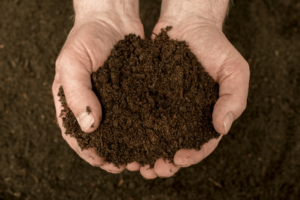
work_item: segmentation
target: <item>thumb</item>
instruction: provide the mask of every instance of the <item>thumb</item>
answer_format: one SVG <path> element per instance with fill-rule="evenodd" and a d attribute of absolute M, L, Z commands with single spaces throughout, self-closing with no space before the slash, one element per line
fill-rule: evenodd
<path fill-rule="evenodd" d="M 248 64 L 240 54 L 236 51 L 235 60 L 233 55 L 229 62 L 228 59 L 221 68 L 218 74 L 218 81 L 220 86 L 219 93 L 219 98 L 214 107 L 213 116 L 213 123 L 215 128 L 218 133 L 223 134 L 227 134 L 230 129 L 232 124 L 242 113 L 246 108 L 248 92 L 249 84 L 250 73 Z"/>
<path fill-rule="evenodd" d="M 70 54 L 62 52 L 58 58 L 56 62 L 56 68 L 60 78 L 64 91 L 67 103 L 69 107 L 75 116 L 82 130 L 83 131 L 89 133 L 94 131 L 99 125 L 102 118 L 102 111 L 101 106 L 99 100 L 95 94 L 92 90 L 91 77 L 92 70 L 91 63 L 89 59 L 83 58 L 75 52 Z"/>

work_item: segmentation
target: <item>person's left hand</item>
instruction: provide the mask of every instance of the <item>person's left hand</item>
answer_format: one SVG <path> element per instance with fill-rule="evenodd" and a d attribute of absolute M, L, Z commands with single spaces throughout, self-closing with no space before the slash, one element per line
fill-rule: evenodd
<path fill-rule="evenodd" d="M 153 32 L 157 34 L 162 30 L 168 26 L 174 27 L 167 34 L 173 39 L 177 39 L 181 41 L 186 41 L 192 51 L 207 71 L 220 86 L 219 93 L 219 98 L 214 107 L 213 116 L 213 123 L 215 130 L 222 135 L 217 139 L 213 139 L 203 145 L 200 151 L 193 149 L 182 149 L 176 152 L 174 159 L 174 164 L 162 159 L 157 160 L 153 169 L 149 169 L 149 166 L 141 167 L 140 171 L 143 176 L 148 179 L 152 179 L 158 177 L 169 177 L 173 175 L 182 167 L 188 167 L 198 163 L 210 154 L 217 146 L 223 135 L 227 134 L 234 120 L 238 118 L 246 108 L 250 73 L 248 63 L 226 38 L 222 31 L 222 26 L 228 4 L 223 12 L 216 12 L 208 10 L 201 12 L 192 1 L 170 0 L 163 0 L 162 11 L 160 19 Z M 210 16 L 216 13 L 222 16 L 214 16 L 211 19 Z M 197 13 L 206 13 L 205 17 Z M 177 4 L 171 4 L 177 2 Z"/>

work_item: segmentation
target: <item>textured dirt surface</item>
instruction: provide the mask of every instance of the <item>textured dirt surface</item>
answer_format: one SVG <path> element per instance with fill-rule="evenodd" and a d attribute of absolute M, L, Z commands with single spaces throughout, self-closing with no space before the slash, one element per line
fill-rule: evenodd
<path fill-rule="evenodd" d="M 248 106 L 245 112 L 233 126 L 229 134 L 223 138 L 216 150 L 202 162 L 194 166 L 180 170 L 174 177 L 147 181 L 137 172 L 126 171 L 117 175 L 107 173 L 98 168 L 92 167 L 78 157 L 62 138 L 60 131 L 55 124 L 55 115 L 51 87 L 53 81 L 55 60 L 72 26 L 72 1 L 0 0 L 0 7 L 0 187 L 0 199 L 63 199 L 141 200 L 222 199 L 230 200 L 249 199 L 298 199 L 300 195 L 299 174 L 300 162 L 300 67 L 300 5 L 298 0 L 280 0 L 276 1 L 266 0 L 237 1 L 228 18 L 224 30 L 229 39 L 250 63 L 251 76 Z M 141 17 L 145 26 L 147 36 L 149 36 L 159 15 L 160 1 L 141 0 Z"/>
<path fill-rule="evenodd" d="M 133 34 L 128 35 L 116 44 L 104 65 L 91 75 L 93 90 L 102 104 L 102 119 L 101 124 L 93 133 L 86 133 L 82 131 L 73 113 L 69 107 L 62 87 L 60 87 L 58 95 L 63 107 L 61 114 L 63 118 L 63 125 L 66 129 L 66 133 L 77 139 L 79 145 L 82 149 L 95 148 L 98 155 L 117 166 L 126 165 L 135 161 L 143 166 L 148 165 L 154 167 L 155 162 L 160 158 L 173 162 L 174 155 L 180 149 L 195 149 L 200 150 L 203 144 L 214 138 L 218 138 L 220 134 L 215 131 L 212 122 L 212 114 L 214 106 L 218 98 L 219 86 L 200 64 L 194 54 L 190 51 L 185 41 L 171 40 L 167 33 L 172 27 L 166 27 L 153 41 L 149 38 L 144 40 Z M 87 106 L 87 114 L 92 113 L 91 107 Z"/>

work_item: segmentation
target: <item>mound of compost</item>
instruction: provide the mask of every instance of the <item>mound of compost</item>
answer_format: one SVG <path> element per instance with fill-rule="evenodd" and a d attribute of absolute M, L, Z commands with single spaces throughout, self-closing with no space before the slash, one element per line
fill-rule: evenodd
<path fill-rule="evenodd" d="M 104 65 L 91 75 L 93 90 L 101 102 L 103 113 L 101 124 L 93 133 L 83 133 L 73 113 L 68 107 L 62 86 L 59 91 L 60 100 L 62 104 L 63 125 L 66 129 L 66 133 L 76 138 L 81 149 L 95 148 L 97 153 L 102 157 L 118 166 L 136 161 L 143 165 L 150 164 L 151 168 L 159 157 L 173 161 L 174 154 L 180 149 L 195 149 L 200 150 L 202 145 L 206 143 L 211 139 L 220 137 L 212 125 L 212 116 L 213 108 L 218 98 L 219 86 L 209 75 L 200 64 L 195 56 L 189 49 L 185 41 L 179 41 L 170 39 L 167 33 L 171 27 L 166 27 L 154 40 L 148 39 L 143 39 L 133 34 L 127 35 L 124 40 L 118 41 Z M 93 108 L 87 106 L 87 113 L 93 112 Z"/>

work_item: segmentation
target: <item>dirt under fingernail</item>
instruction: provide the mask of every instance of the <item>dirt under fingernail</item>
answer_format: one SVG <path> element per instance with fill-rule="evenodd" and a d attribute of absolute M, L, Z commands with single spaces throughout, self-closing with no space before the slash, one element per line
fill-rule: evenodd
<path fill-rule="evenodd" d="M 63 124 L 66 129 L 66 133 L 77 139 L 79 145 L 82 149 L 95 148 L 99 156 L 104 157 L 107 162 L 120 166 L 136 161 L 143 166 L 149 164 L 152 169 L 157 159 L 161 158 L 173 161 L 174 154 L 180 149 L 199 149 L 212 138 L 216 138 L 220 136 L 215 130 L 212 123 L 212 116 L 213 108 L 218 98 L 219 86 L 205 70 L 198 61 L 196 57 L 190 50 L 184 41 L 171 40 L 166 32 L 171 29 L 169 27 L 164 30 L 153 40 L 148 39 L 144 40 L 133 34 L 127 35 L 124 40 L 118 41 L 104 65 L 91 75 L 92 88 L 102 104 L 102 123 L 93 133 L 84 133 L 80 128 L 74 115 L 67 105 L 62 86 L 59 91 L 60 100 L 63 107 Z"/>

